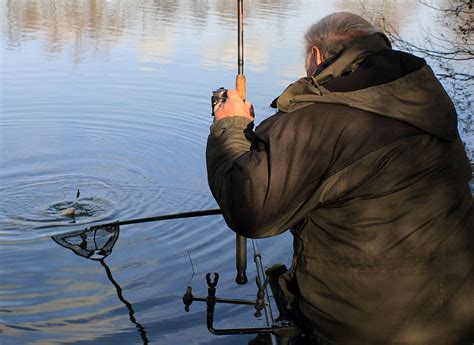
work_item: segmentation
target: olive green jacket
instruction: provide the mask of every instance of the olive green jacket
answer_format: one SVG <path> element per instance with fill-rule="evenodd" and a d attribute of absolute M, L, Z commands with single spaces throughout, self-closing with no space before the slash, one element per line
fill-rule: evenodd
<path fill-rule="evenodd" d="M 253 130 L 253 124 L 242 117 L 230 117 L 213 123 L 207 146 L 207 161 L 209 185 L 230 228 L 242 235 L 255 238 L 273 236 L 290 229 L 294 236 L 294 260 L 292 276 L 296 283 L 295 305 L 304 315 L 307 326 L 328 344 L 471 344 L 474 336 L 474 216 L 472 195 L 468 183 L 471 177 L 471 169 L 457 131 L 456 113 L 453 104 L 425 61 L 408 54 L 391 50 L 384 38 L 377 34 L 354 41 L 334 60 L 322 68 L 311 78 L 303 78 L 290 85 L 275 102 L 280 111 Z"/>

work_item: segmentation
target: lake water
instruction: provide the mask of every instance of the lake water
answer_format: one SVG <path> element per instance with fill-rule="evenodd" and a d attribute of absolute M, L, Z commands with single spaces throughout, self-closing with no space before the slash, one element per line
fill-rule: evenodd
<path fill-rule="evenodd" d="M 143 344 L 245 344 L 249 336 L 217 337 L 208 333 L 205 324 L 205 305 L 194 303 L 189 314 L 184 312 L 181 297 L 192 274 L 189 252 L 196 274 L 192 282 L 196 294 L 206 295 L 205 273 L 217 271 L 221 274 L 218 296 L 255 299 L 255 284 L 237 286 L 234 282 L 234 236 L 219 216 L 123 226 L 112 252 L 102 263 L 82 257 L 53 241 L 52 237 L 83 228 L 88 224 L 217 207 L 207 187 L 204 150 L 210 123 L 210 91 L 221 86 L 232 88 L 236 72 L 236 1 L 226 0 L 105 0 L 101 1 L 87 0 L 1 0 L 1 7 L 0 248 L 0 344 Z M 367 1 L 253 0 L 245 4 L 245 58 L 249 100 L 254 103 L 258 122 L 273 113 L 267 104 L 289 83 L 304 75 L 303 33 L 310 24 L 329 13 L 344 10 L 385 17 L 403 38 L 424 41 L 424 28 L 440 29 L 434 11 L 416 1 Z M 265 325 L 262 319 L 255 321 L 252 308 L 243 306 L 218 306 L 217 311 L 218 327 Z M 289 262 L 291 253 L 291 235 L 259 241 L 264 263 Z M 468 153 L 472 158 L 473 140 L 471 117 L 473 108 L 468 105 L 459 111 L 463 124 L 460 128 Z M 79 210 L 74 223 L 57 212 L 72 205 Z M 254 281 L 255 270 L 249 253 L 249 280 Z M 450 2 L 439 1 L 440 6 Z"/>

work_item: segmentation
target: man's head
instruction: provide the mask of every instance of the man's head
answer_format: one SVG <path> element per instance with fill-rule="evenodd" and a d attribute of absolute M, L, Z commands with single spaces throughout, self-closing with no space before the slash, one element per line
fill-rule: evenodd
<path fill-rule="evenodd" d="M 342 50 L 348 42 L 356 38 L 382 31 L 378 28 L 359 16 L 348 12 L 336 12 L 325 17 L 311 26 L 307 31 L 305 35 L 306 51 L 306 57 L 305 66 L 308 77 L 313 75 L 319 65 Z"/>

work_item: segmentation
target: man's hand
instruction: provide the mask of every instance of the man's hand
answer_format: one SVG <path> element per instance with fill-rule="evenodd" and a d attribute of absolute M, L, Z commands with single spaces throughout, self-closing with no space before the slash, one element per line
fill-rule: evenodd
<path fill-rule="evenodd" d="M 225 102 L 220 105 L 215 111 L 215 119 L 220 120 L 226 117 L 237 116 L 242 116 L 254 121 L 254 114 L 253 105 L 250 103 L 242 100 L 236 90 L 230 90 L 226 93 L 228 97 Z"/>

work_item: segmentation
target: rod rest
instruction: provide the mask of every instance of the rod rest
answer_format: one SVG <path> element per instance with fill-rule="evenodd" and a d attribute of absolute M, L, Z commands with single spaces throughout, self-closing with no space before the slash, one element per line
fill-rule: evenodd
<path fill-rule="evenodd" d="M 210 333 L 217 335 L 253 334 L 272 334 L 277 337 L 280 345 L 285 345 L 289 344 L 289 340 L 297 336 L 301 333 L 301 329 L 292 321 L 286 320 L 280 320 L 273 323 L 271 327 L 230 328 L 224 329 L 219 329 L 214 327 L 214 313 L 216 303 L 222 303 L 248 305 L 253 305 L 257 310 L 255 316 L 266 304 L 263 298 L 258 296 L 256 301 L 236 299 L 225 299 L 216 297 L 217 284 L 219 279 L 219 274 L 215 272 L 212 282 L 210 273 L 206 273 L 206 279 L 208 286 L 208 294 L 206 298 L 193 296 L 192 289 L 189 285 L 182 299 L 187 313 L 193 301 L 197 301 L 206 302 L 207 308 L 207 327 Z M 259 286 L 259 293 L 265 288 L 266 284 Z"/>

